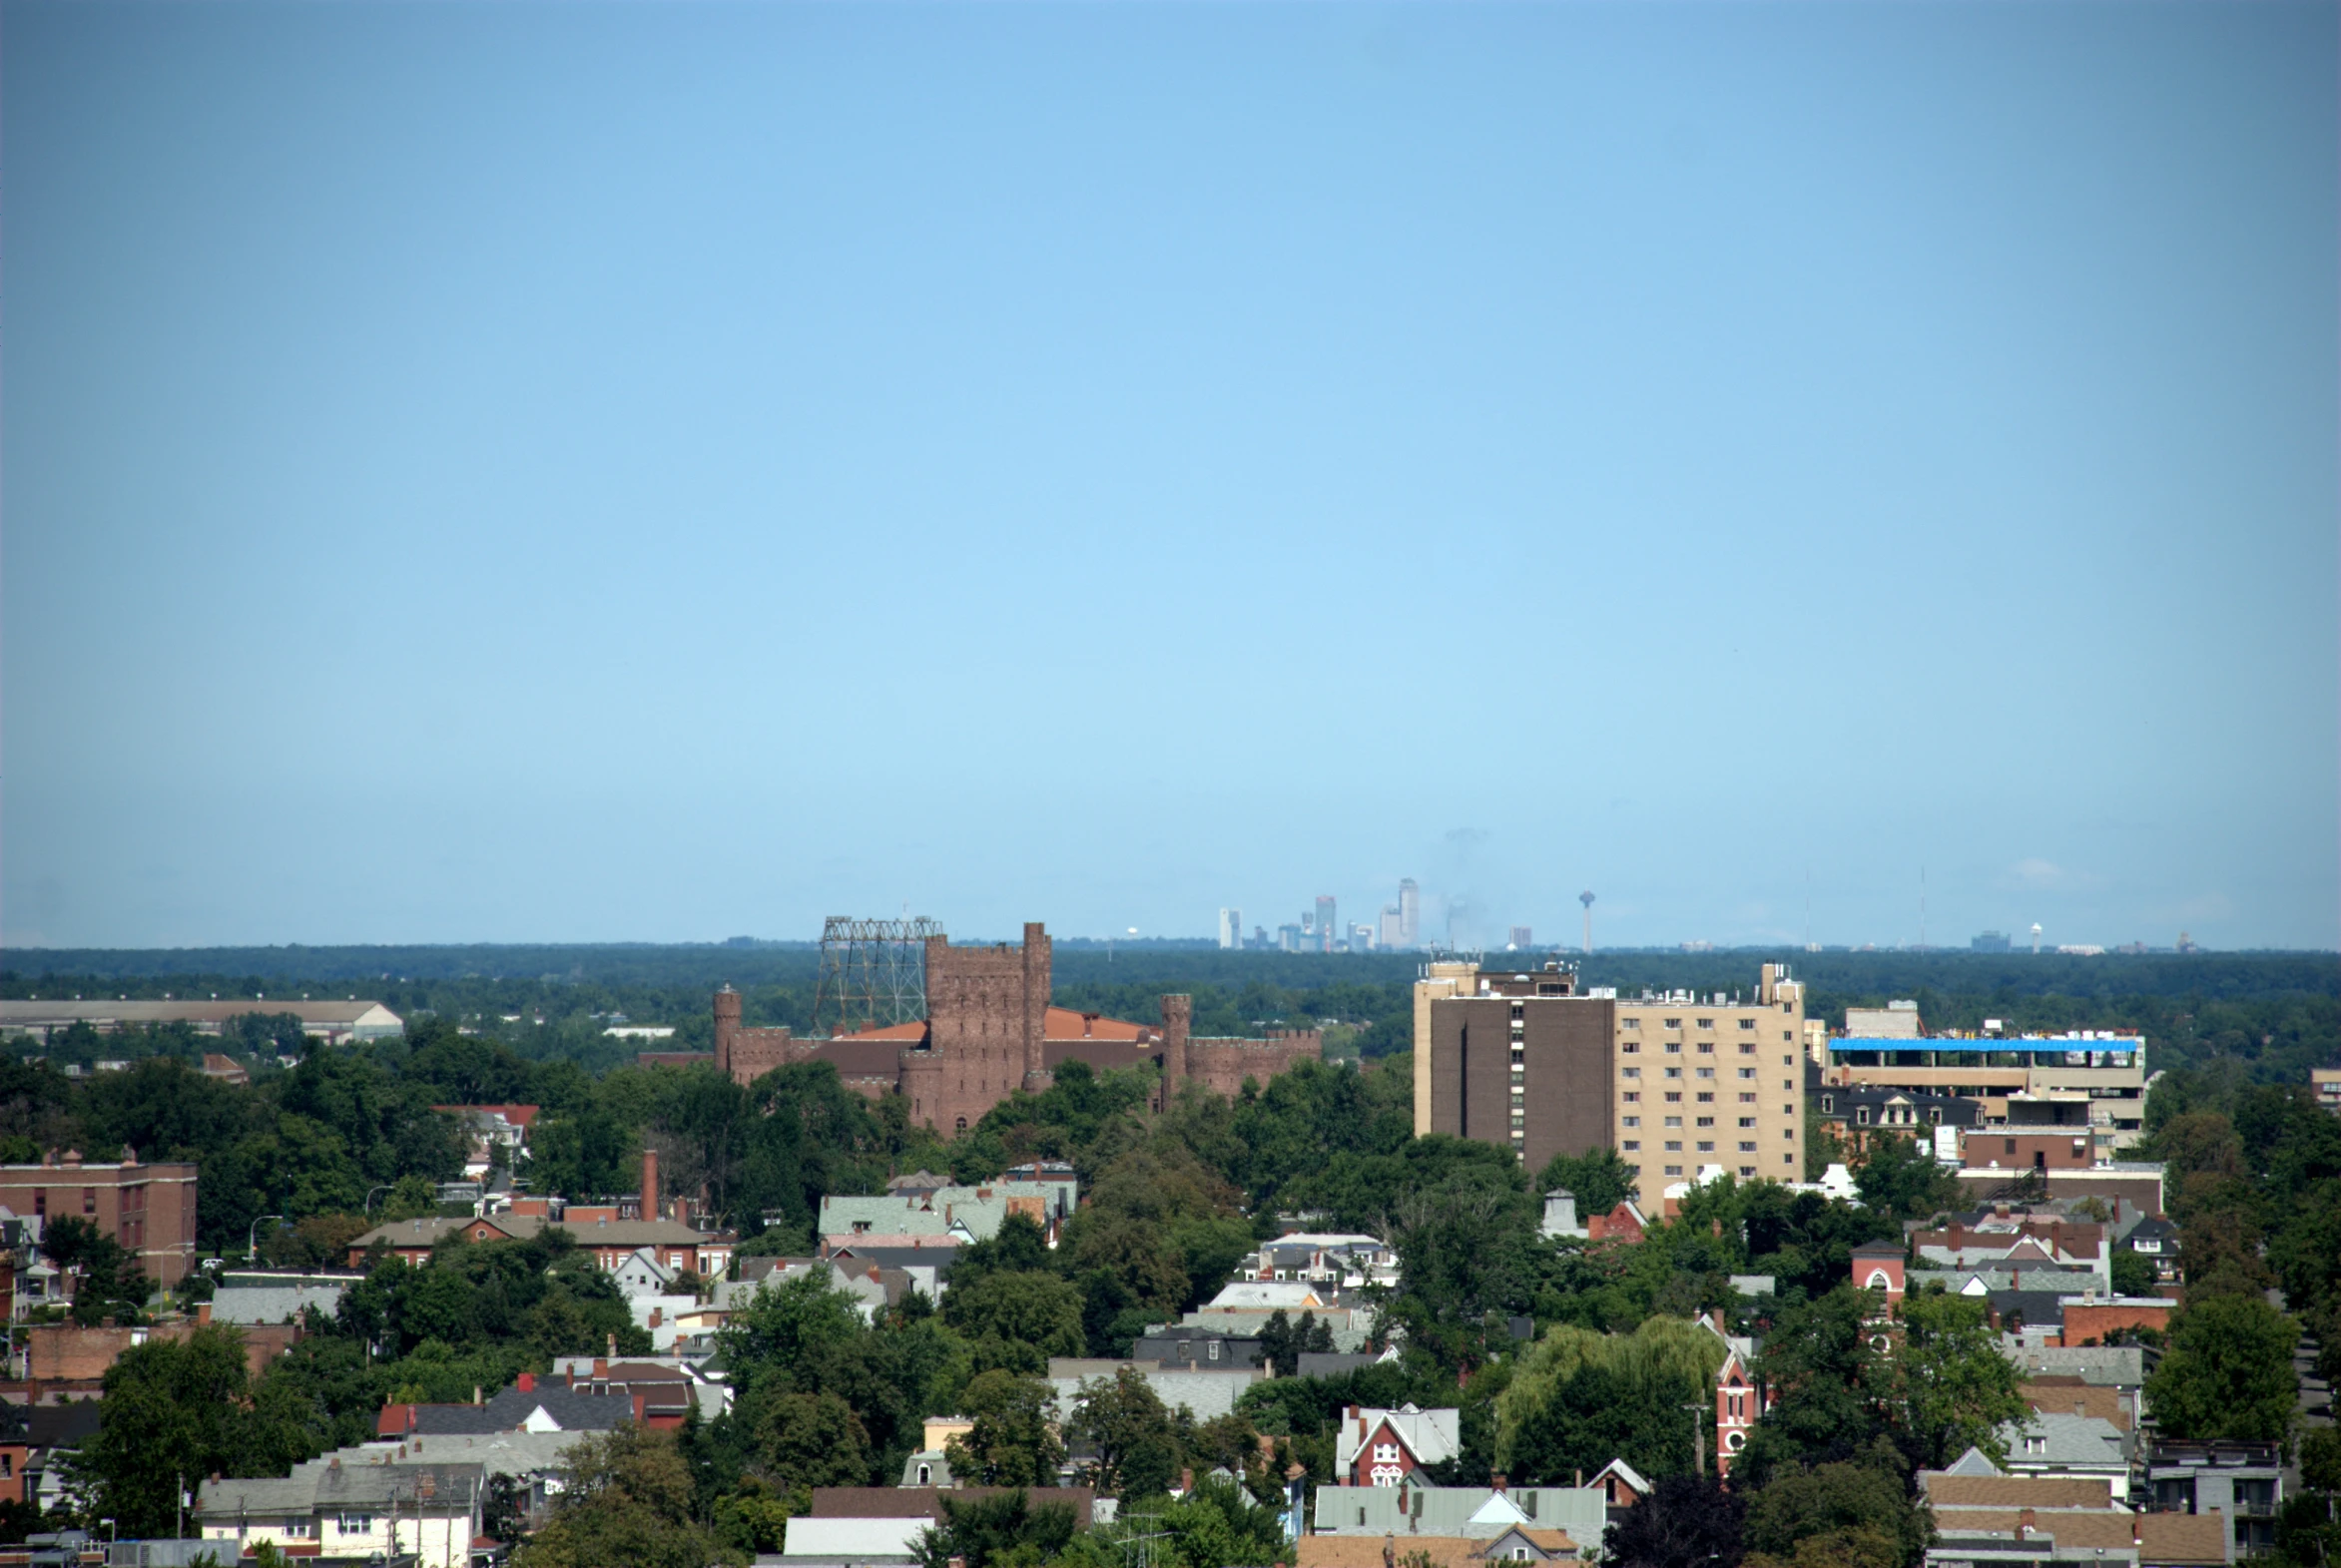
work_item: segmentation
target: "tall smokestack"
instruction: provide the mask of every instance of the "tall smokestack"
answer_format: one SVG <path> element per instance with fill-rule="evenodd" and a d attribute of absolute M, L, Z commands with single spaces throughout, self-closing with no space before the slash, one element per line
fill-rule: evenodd
<path fill-rule="evenodd" d="M 655 1149 L 646 1148 L 642 1158 L 641 1185 L 642 1219 L 649 1220 L 661 1219 L 658 1159 Z"/>

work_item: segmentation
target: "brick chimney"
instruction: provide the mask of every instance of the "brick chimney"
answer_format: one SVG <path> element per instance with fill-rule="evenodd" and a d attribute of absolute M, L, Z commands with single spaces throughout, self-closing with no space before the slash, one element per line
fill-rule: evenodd
<path fill-rule="evenodd" d="M 534 1373 L 525 1371 L 518 1374 L 516 1381 L 516 1385 L 521 1392 L 528 1393 L 535 1391 L 536 1380 Z"/>
<path fill-rule="evenodd" d="M 642 1157 L 641 1186 L 642 1219 L 655 1220 L 660 1218 L 660 1202 L 658 1157 L 655 1149 L 646 1148 Z"/>

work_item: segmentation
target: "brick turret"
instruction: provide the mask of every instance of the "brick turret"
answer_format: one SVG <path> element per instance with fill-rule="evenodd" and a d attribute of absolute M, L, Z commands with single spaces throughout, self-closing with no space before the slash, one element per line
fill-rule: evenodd
<path fill-rule="evenodd" d="M 1160 1004 L 1164 1040 L 1161 1102 L 1165 1110 L 1174 1102 L 1178 1086 L 1188 1078 L 1188 1044 L 1191 1026 L 1192 1008 L 1191 998 L 1183 994 L 1163 995 Z"/>
<path fill-rule="evenodd" d="M 742 1020 L 742 1002 L 739 993 L 726 983 L 716 994 L 714 1000 L 714 1047 L 717 1069 L 727 1076 L 731 1076 L 734 1039 Z"/>

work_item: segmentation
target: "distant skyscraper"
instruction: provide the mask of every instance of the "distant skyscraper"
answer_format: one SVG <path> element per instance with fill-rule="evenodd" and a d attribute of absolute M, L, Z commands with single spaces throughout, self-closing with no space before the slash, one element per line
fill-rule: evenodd
<path fill-rule="evenodd" d="M 1398 905 L 1392 904 L 1385 907 L 1380 917 L 1378 945 L 1386 949 L 1397 949 L 1406 946 L 1403 936 L 1401 912 Z"/>
<path fill-rule="evenodd" d="M 1303 938 L 1304 934 L 1303 928 L 1297 923 L 1288 923 L 1278 927 L 1277 938 L 1277 945 L 1282 951 L 1295 952 L 1304 950 Z"/>
<path fill-rule="evenodd" d="M 1242 923 L 1240 909 L 1223 907 L 1218 912 L 1218 946 L 1223 949 L 1241 948 L 1243 941 Z"/>
<path fill-rule="evenodd" d="M 1523 950 L 1532 947 L 1532 928 L 1524 925 L 1516 925 L 1509 928 L 1509 943 L 1512 948 Z"/>
<path fill-rule="evenodd" d="M 1372 951 L 1376 944 L 1376 930 L 1374 926 L 1360 922 L 1351 928 L 1349 939 L 1349 950 L 1355 953 L 1364 953 Z"/>
<path fill-rule="evenodd" d="M 1400 945 L 1411 949 L 1419 946 L 1421 941 L 1420 920 L 1420 891 L 1415 879 L 1407 878 L 1401 881 L 1399 893 L 1400 933 Z"/>
<path fill-rule="evenodd" d="M 1339 928 L 1336 916 L 1336 901 L 1333 895 L 1319 895 L 1315 902 L 1315 928 L 1319 938 L 1321 950 L 1328 952 L 1337 951 L 1339 943 Z"/>

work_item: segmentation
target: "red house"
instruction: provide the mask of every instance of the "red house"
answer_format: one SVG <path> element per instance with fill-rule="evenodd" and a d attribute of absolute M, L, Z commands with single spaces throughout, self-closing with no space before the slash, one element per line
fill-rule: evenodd
<path fill-rule="evenodd" d="M 1349 1406 L 1337 1436 L 1336 1471 L 1347 1485 L 1396 1488 L 1421 1466 L 1449 1461 L 1460 1451 L 1460 1409 L 1446 1408 L 1426 1411 L 1411 1403 L 1396 1409 Z"/>

